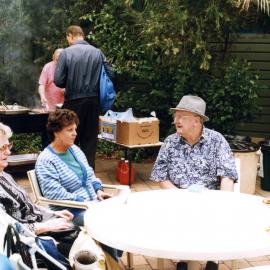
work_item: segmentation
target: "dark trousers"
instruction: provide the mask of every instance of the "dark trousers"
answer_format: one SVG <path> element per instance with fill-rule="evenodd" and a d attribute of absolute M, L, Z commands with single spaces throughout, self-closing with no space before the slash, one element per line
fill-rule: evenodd
<path fill-rule="evenodd" d="M 99 119 L 100 111 L 100 106 L 98 97 L 90 97 L 88 98 L 84 98 L 67 101 L 64 102 L 62 108 L 73 110 L 78 116 L 80 122 L 77 129 L 78 134 L 77 139 L 75 143 L 78 144 L 86 156 L 89 164 L 95 170 L 95 159 L 98 136 Z"/>

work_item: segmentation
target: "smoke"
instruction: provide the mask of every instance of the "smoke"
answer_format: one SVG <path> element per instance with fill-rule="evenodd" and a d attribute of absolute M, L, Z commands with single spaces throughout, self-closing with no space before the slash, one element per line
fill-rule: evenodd
<path fill-rule="evenodd" d="M 28 106 L 33 106 L 35 101 L 34 95 L 35 96 L 37 85 L 36 85 L 38 74 L 38 68 L 33 61 L 33 50 L 31 30 L 28 24 L 28 16 L 24 13 L 21 0 L 0 0 L 0 4 L 1 8 L 0 13 L 0 21 L 1 25 L 0 36 L 0 100 L 4 101 L 9 104 L 13 104 L 15 102 L 21 105 Z"/>
<path fill-rule="evenodd" d="M 100 1 L 56 0 L 0 0 L 0 64 L 0 101 L 10 104 L 16 102 L 20 105 L 29 107 L 33 107 L 40 104 L 39 98 L 37 93 L 38 85 L 38 79 L 43 65 L 51 60 L 52 52 L 57 48 L 67 46 L 65 35 L 65 30 L 68 25 L 80 23 L 80 17 L 85 14 Z"/>

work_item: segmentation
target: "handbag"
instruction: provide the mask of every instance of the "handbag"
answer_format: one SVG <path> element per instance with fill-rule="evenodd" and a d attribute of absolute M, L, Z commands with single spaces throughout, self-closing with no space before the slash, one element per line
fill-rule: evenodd
<path fill-rule="evenodd" d="M 53 237 L 56 241 L 61 242 L 63 242 L 73 244 L 73 243 L 78 236 L 80 232 L 80 227 L 76 226 L 72 226 L 74 227 L 68 229 L 56 231 L 51 231 L 41 234 L 41 236 L 48 236 Z"/>
<path fill-rule="evenodd" d="M 82 229 L 78 237 L 75 241 L 70 251 L 69 256 L 69 261 L 72 267 L 74 264 L 75 270 L 93 269 L 94 270 L 121 270 L 121 269 L 118 263 L 109 253 L 102 249 L 96 241 L 92 239 L 89 233 L 84 229 Z M 88 266 L 84 268 L 85 265 L 83 265 L 79 262 L 81 257 L 85 258 L 90 261 L 93 260 Z M 95 260 L 92 259 L 95 258 Z"/>
<path fill-rule="evenodd" d="M 38 246 L 43 249 L 46 253 L 55 259 L 61 264 L 68 270 L 71 270 L 71 267 L 68 260 L 59 252 L 55 243 L 53 239 L 44 239 L 39 237 L 35 237 L 37 238 L 35 239 Z M 37 256 L 37 257 L 42 259 L 42 260 L 49 270 L 59 269 L 59 268 L 55 266 L 52 262 L 45 258 L 40 255 Z"/>
<path fill-rule="evenodd" d="M 73 226 L 75 227 L 69 229 L 56 231 L 52 232 L 52 231 L 47 232 L 41 235 L 41 236 L 45 236 L 52 237 L 57 243 L 57 248 L 60 254 L 66 256 L 64 257 L 68 257 L 69 255 L 70 250 L 74 242 L 78 236 L 80 231 L 80 227 L 76 226 Z"/>
<path fill-rule="evenodd" d="M 112 106 L 116 97 L 116 92 L 115 92 L 113 84 L 106 72 L 103 63 L 102 66 L 100 78 L 100 99 L 101 111 L 104 112 L 105 112 L 111 109 Z"/>
<path fill-rule="evenodd" d="M 99 262 L 96 256 L 91 251 L 87 250 L 82 250 L 78 252 L 77 252 L 74 257 L 74 264 L 73 268 L 76 270 L 98 270 L 102 269 L 99 267 Z"/>
<path fill-rule="evenodd" d="M 84 268 L 80 265 L 82 264 L 80 260 L 80 258 L 84 258 L 86 263 L 88 262 L 89 269 L 102 270 L 106 270 L 105 260 L 105 256 L 103 251 L 91 237 L 87 231 L 83 229 L 82 229 L 79 234 L 77 238 L 74 242 L 71 248 L 69 255 L 69 261 L 72 267 L 74 264 L 76 270 L 82 269 Z M 95 268 L 90 268 L 91 264 L 95 264 L 92 266 Z"/>

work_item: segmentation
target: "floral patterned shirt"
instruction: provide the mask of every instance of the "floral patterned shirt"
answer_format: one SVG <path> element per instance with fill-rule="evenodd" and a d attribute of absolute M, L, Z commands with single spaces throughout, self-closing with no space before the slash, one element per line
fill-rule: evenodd
<path fill-rule="evenodd" d="M 163 145 L 160 150 L 152 171 L 151 180 L 158 182 L 169 180 L 175 184 L 179 188 L 187 188 L 193 184 L 199 184 L 209 189 L 220 189 L 220 176 L 227 177 L 236 181 L 237 179 L 237 173 L 234 159 L 229 145 L 223 136 L 219 133 L 204 127 L 200 140 L 194 145 L 188 144 L 181 136 L 176 133 L 171 135 L 166 138 Z"/>

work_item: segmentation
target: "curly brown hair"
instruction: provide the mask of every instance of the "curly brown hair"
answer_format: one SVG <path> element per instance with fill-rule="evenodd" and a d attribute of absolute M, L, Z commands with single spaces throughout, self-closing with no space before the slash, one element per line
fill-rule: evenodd
<path fill-rule="evenodd" d="M 47 125 L 46 124 L 48 136 L 51 141 L 54 141 L 55 137 L 54 133 L 56 132 L 60 132 L 62 130 L 66 127 L 75 123 L 78 127 L 79 121 L 78 117 L 76 113 L 70 110 L 66 109 L 58 109 L 54 111 L 49 113 Z"/>

